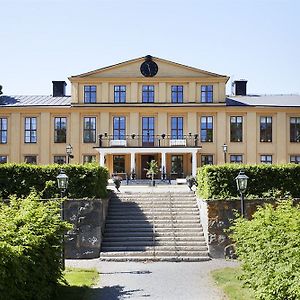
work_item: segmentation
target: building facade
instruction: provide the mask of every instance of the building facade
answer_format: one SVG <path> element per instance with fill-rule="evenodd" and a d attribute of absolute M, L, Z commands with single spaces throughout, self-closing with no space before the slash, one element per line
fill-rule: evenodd
<path fill-rule="evenodd" d="M 65 96 L 65 81 L 53 81 L 53 96 L 0 96 L 0 162 L 23 162 L 40 164 L 61 163 L 82 163 L 96 161 L 108 168 L 110 173 L 145 178 L 147 163 L 152 160 L 157 160 L 161 171 L 158 177 L 184 177 L 191 174 L 195 175 L 197 168 L 205 164 L 242 163 L 256 164 L 261 163 L 284 163 L 300 161 L 300 96 L 294 95 L 268 96 L 246 95 L 246 81 L 235 82 L 235 95 L 226 97 L 226 87 L 229 77 L 201 70 L 151 56 L 147 56 L 71 77 L 71 96 Z M 72 156 L 67 156 L 66 149 L 69 144 L 73 147 Z"/>

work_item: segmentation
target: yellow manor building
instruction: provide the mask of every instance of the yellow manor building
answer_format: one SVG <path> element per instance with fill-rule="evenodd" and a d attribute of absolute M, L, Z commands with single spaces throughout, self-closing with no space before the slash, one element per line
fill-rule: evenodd
<path fill-rule="evenodd" d="M 23 162 L 39 164 L 62 163 L 82 163 L 96 161 L 109 169 L 110 174 L 116 173 L 142 179 L 146 177 L 147 162 L 157 160 L 161 171 L 158 177 L 165 178 L 178 178 L 196 174 L 196 169 L 204 164 L 243 163 L 255 164 L 260 163 L 298 163 L 300 159 L 300 95 L 278 95 L 274 96 L 246 95 L 246 80 L 234 81 L 234 95 L 226 96 L 226 87 L 229 77 L 149 56 L 139 58 L 71 77 L 71 96 L 65 96 L 65 81 L 53 81 L 53 96 L 9 96 L 4 94 L 0 96 L 0 163 L 13 162 Z"/>

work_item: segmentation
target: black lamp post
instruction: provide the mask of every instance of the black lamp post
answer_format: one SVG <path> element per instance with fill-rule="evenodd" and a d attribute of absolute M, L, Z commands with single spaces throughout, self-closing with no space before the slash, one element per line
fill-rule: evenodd
<path fill-rule="evenodd" d="M 72 156 L 73 148 L 69 143 L 66 147 L 67 158 L 67 162 L 68 164 L 70 163 L 70 159 L 74 158 L 73 154 Z"/>
<path fill-rule="evenodd" d="M 227 155 L 227 151 L 228 147 L 227 144 L 224 143 L 222 147 L 223 148 L 224 158 L 224 163 L 227 163 L 227 156 L 226 153 Z"/>
<path fill-rule="evenodd" d="M 240 193 L 241 201 L 241 216 L 244 217 L 245 215 L 244 197 L 244 194 L 247 188 L 247 184 L 249 177 L 246 175 L 245 174 L 243 170 L 240 170 L 240 171 L 237 177 L 235 178 L 238 192 Z"/>
<path fill-rule="evenodd" d="M 56 177 L 57 179 L 58 188 L 60 189 L 61 193 L 61 198 L 63 198 L 65 192 L 68 186 L 68 177 L 65 173 L 64 170 L 61 169 L 60 174 Z M 65 269 L 65 263 L 64 244 L 64 236 L 63 234 L 62 241 L 62 268 Z M 60 206 L 61 214 L 61 219 L 63 222 L 64 218 L 64 203 L 65 202 L 61 201 L 61 208 Z"/>

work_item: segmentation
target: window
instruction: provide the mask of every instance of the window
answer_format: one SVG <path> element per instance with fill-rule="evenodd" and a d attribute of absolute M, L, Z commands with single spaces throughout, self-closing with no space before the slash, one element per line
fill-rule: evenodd
<path fill-rule="evenodd" d="M 37 156 L 33 155 L 27 155 L 29 156 L 24 156 L 24 162 L 30 164 L 37 164 Z"/>
<path fill-rule="evenodd" d="M 173 173 L 177 175 L 177 177 L 179 177 L 183 176 L 183 155 L 172 155 L 171 158 L 171 173 Z"/>
<path fill-rule="evenodd" d="M 126 86 L 122 85 L 115 85 L 114 88 L 114 102 L 117 103 L 125 103 L 126 101 Z"/>
<path fill-rule="evenodd" d="M 239 154 L 237 155 L 230 155 L 230 162 L 233 163 L 243 163 L 243 155 Z"/>
<path fill-rule="evenodd" d="M 201 102 L 213 102 L 213 86 L 211 85 L 202 85 L 201 88 Z"/>
<path fill-rule="evenodd" d="M 290 163 L 292 163 L 299 164 L 300 162 L 300 155 L 291 155 L 290 158 Z"/>
<path fill-rule="evenodd" d="M 6 144 L 7 142 L 7 118 L 0 118 L 0 143 L 2 144 Z"/>
<path fill-rule="evenodd" d="M 154 146 L 154 117 L 143 117 L 142 120 L 142 138 L 143 146 Z"/>
<path fill-rule="evenodd" d="M 96 162 L 96 156 L 94 155 L 84 155 L 83 157 L 83 161 L 84 165 L 86 163 L 91 163 Z"/>
<path fill-rule="evenodd" d="M 2 155 L 0 157 L 0 164 L 8 163 L 6 162 L 8 161 L 7 157 L 8 156 Z"/>
<path fill-rule="evenodd" d="M 171 102 L 174 103 L 183 103 L 183 86 L 181 85 L 175 85 L 171 87 Z"/>
<path fill-rule="evenodd" d="M 54 163 L 59 164 L 65 164 L 66 162 L 66 156 L 54 156 Z"/>
<path fill-rule="evenodd" d="M 208 165 L 212 165 L 213 163 L 213 155 L 201 155 L 201 166 Z"/>
<path fill-rule="evenodd" d="M 213 140 L 213 117 L 211 116 L 204 116 L 202 117 L 201 118 L 201 142 L 212 142 Z"/>
<path fill-rule="evenodd" d="M 272 155 L 261 155 L 261 163 L 272 164 Z"/>
<path fill-rule="evenodd" d="M 116 173 L 125 173 L 125 156 L 123 155 L 114 155 L 113 158 L 113 172 Z"/>
<path fill-rule="evenodd" d="M 272 117 L 260 117 L 260 142 L 272 142 Z"/>
<path fill-rule="evenodd" d="M 84 103 L 96 103 L 96 86 L 92 85 L 88 85 L 90 86 L 84 86 Z"/>
<path fill-rule="evenodd" d="M 57 143 L 66 143 L 66 135 L 67 123 L 67 119 L 64 117 L 55 117 L 54 122 L 54 142 Z"/>
<path fill-rule="evenodd" d="M 96 141 L 96 118 L 94 117 L 84 117 L 84 126 L 83 139 L 84 143 L 95 143 Z"/>
<path fill-rule="evenodd" d="M 142 90 L 142 102 L 145 103 L 153 103 L 154 101 L 154 86 L 152 85 L 143 85 Z"/>
<path fill-rule="evenodd" d="M 171 117 L 171 138 L 174 139 L 183 139 L 183 117 Z"/>
<path fill-rule="evenodd" d="M 113 139 L 116 140 L 125 140 L 126 136 L 126 118 L 123 116 L 119 117 L 114 117 L 113 120 Z"/>
<path fill-rule="evenodd" d="M 26 117 L 25 120 L 25 140 L 24 138 L 25 143 L 36 143 L 37 141 L 37 122 L 36 117 Z"/>
<path fill-rule="evenodd" d="M 290 142 L 300 142 L 300 117 L 291 117 L 290 120 Z"/>
<path fill-rule="evenodd" d="M 230 141 L 233 142 L 242 142 L 243 121 L 243 117 L 239 116 L 231 116 L 230 119 Z"/>

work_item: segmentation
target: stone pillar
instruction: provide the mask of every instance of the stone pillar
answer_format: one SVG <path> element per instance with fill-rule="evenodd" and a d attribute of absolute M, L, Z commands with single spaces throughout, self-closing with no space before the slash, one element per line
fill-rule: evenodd
<path fill-rule="evenodd" d="M 130 155 L 131 161 L 130 168 L 130 172 L 133 173 L 133 170 L 135 174 L 136 172 L 135 157 L 135 152 L 131 152 Z"/>
<path fill-rule="evenodd" d="M 166 154 L 165 152 L 161 152 L 161 179 L 165 179 L 167 178 L 163 178 L 163 172 L 166 176 Z"/>
<path fill-rule="evenodd" d="M 192 154 L 192 176 L 196 176 L 197 170 L 197 153 L 195 150 Z"/>
<path fill-rule="evenodd" d="M 104 167 L 105 165 L 105 154 L 102 152 L 100 152 L 99 154 L 100 158 L 99 156 L 99 162 L 100 166 Z"/>

